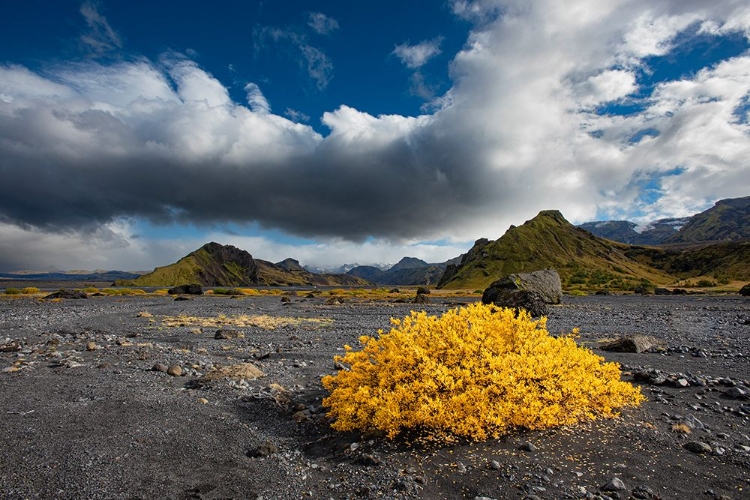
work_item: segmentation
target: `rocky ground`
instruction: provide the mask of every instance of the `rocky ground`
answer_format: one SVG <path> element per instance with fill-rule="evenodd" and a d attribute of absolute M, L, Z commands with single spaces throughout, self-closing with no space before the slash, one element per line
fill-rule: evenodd
<path fill-rule="evenodd" d="M 170 297 L 95 297 L 84 300 L 3 299 L 0 303 L 0 496 L 4 498 L 227 498 L 272 499 L 423 498 L 427 499 L 584 498 L 750 498 L 750 303 L 746 297 L 674 296 L 565 297 L 562 305 L 551 307 L 547 329 L 554 334 L 581 327 L 580 341 L 608 359 L 622 363 L 625 380 L 636 380 L 649 400 L 639 408 L 625 411 L 621 418 L 542 432 L 519 431 L 495 441 L 430 446 L 331 431 L 321 407 L 321 376 L 336 371 L 332 358 L 347 343 L 357 345 L 356 338 L 389 326 L 389 317 L 404 317 L 413 307 L 439 314 L 463 299 L 433 298 L 429 304 L 356 303 L 329 304 L 322 298 L 243 297 L 239 299 L 205 296 L 179 302 Z M 621 353 L 600 351 L 601 342 L 633 334 L 653 335 L 664 344 L 650 353 Z M 215 369 L 251 362 L 266 374 L 258 379 L 216 377 Z"/>

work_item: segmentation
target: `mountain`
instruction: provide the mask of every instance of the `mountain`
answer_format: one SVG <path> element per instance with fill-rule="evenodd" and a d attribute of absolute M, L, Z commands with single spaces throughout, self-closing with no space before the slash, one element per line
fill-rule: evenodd
<path fill-rule="evenodd" d="M 707 242 L 734 241 L 750 238 L 750 197 L 720 200 L 711 208 L 690 218 L 690 219 L 679 232 L 667 239 L 664 243 L 684 243 Z"/>
<path fill-rule="evenodd" d="M 111 282 L 117 280 L 131 280 L 139 277 L 140 273 L 117 271 L 95 270 L 97 271 L 52 271 L 48 272 L 34 271 L 23 271 L 0 273 L 0 278 L 18 280 L 51 281 L 79 281 L 102 282 Z"/>
<path fill-rule="evenodd" d="M 511 226 L 503 236 L 495 241 L 480 238 L 462 259 L 460 265 L 449 265 L 438 286 L 442 288 L 465 288 L 482 289 L 501 277 L 511 273 L 526 272 L 549 268 L 556 269 L 560 275 L 564 286 L 569 287 L 576 284 L 624 289 L 631 289 L 644 282 L 664 284 L 674 280 L 669 275 L 627 256 L 628 245 L 597 237 L 585 230 L 570 224 L 558 210 L 541 211 L 537 216 L 518 227 Z"/>
<path fill-rule="evenodd" d="M 655 221 L 644 226 L 640 226 L 633 222 L 629 221 L 608 221 L 588 222 L 577 226 L 590 232 L 596 236 L 628 244 L 641 245 L 657 245 L 663 243 L 669 238 L 675 235 L 691 218 L 666 218 Z"/>
<path fill-rule="evenodd" d="M 404 257 L 399 262 L 388 269 L 384 270 L 371 266 L 360 266 L 351 270 L 346 274 L 368 280 L 379 285 L 434 285 L 438 283 L 448 265 L 455 262 L 461 257 L 442 263 L 428 263 L 420 259 L 409 257 Z"/>
<path fill-rule="evenodd" d="M 171 286 L 194 283 L 206 286 L 255 286 L 259 285 L 276 286 L 317 285 L 347 285 L 360 286 L 368 283 L 352 276 L 340 275 L 315 275 L 301 267 L 298 262 L 292 259 L 287 259 L 277 264 L 254 258 L 247 252 L 230 245 L 223 245 L 211 242 L 192 252 L 173 264 L 157 268 L 152 272 L 131 280 L 116 280 L 117 286 Z"/>
<path fill-rule="evenodd" d="M 597 236 L 624 243 L 636 245 L 689 244 L 709 242 L 736 241 L 750 238 L 750 197 L 720 200 L 712 208 L 691 217 L 661 219 L 643 226 L 629 221 L 606 221 L 588 222 L 578 226 Z"/>

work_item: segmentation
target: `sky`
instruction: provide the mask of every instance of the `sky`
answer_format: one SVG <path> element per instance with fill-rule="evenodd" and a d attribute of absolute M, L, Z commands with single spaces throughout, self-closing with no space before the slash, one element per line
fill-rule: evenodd
<path fill-rule="evenodd" d="M 291 256 L 307 266 L 332 267 L 345 263 L 395 263 L 405 255 L 439 263 L 467 251 L 478 237 L 494 239 L 544 210 L 557 209 L 572 223 L 612 219 L 637 221 L 694 215 L 720 199 L 750 196 L 750 3 L 738 0 L 569 0 L 384 0 L 379 2 L 218 0 L 211 2 L 25 0 L 7 3 L 0 18 L 0 271 L 27 269 L 100 269 L 145 270 L 170 263 L 210 241 L 235 245 L 264 260 L 279 261 Z"/>

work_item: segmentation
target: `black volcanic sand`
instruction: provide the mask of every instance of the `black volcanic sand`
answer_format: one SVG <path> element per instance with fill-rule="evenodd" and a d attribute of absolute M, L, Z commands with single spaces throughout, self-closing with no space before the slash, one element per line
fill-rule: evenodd
<path fill-rule="evenodd" d="M 382 303 L 325 304 L 324 298 L 294 299 L 286 306 L 278 297 L 230 298 L 205 296 L 176 303 L 172 297 L 102 297 L 54 302 L 26 299 L 0 300 L 0 346 L 19 345 L 20 351 L 0 353 L 0 448 L 0 497 L 5 498 L 247 498 L 251 499 L 344 498 L 663 498 L 750 498 L 750 401 L 736 398 L 750 382 L 750 300 L 740 297 L 647 297 L 625 296 L 565 298 L 563 305 L 552 307 L 547 327 L 553 335 L 580 326 L 582 343 L 623 366 L 624 378 L 651 373 L 656 379 L 640 382 L 649 401 L 618 419 L 541 432 L 515 432 L 499 440 L 443 446 L 415 444 L 331 431 L 319 404 L 325 394 L 318 379 L 334 370 L 332 358 L 345 343 L 356 345 L 358 336 L 389 328 L 389 317 L 404 317 L 413 306 L 440 314 L 454 304 L 437 303 L 417 306 Z M 208 317 L 253 314 L 331 319 L 266 330 L 255 327 L 236 327 L 246 338 L 214 340 L 215 327 L 163 326 L 161 316 L 179 314 Z M 610 353 L 598 350 L 598 341 L 636 333 L 657 336 L 668 346 L 662 353 Z M 248 382 L 221 380 L 200 385 L 194 382 L 212 366 L 221 366 L 252 360 L 267 376 Z M 176 377 L 151 369 L 157 363 L 180 366 L 184 374 Z M 683 447 L 690 441 L 705 443 L 710 449 L 697 454 Z M 626 489 L 612 492 L 602 489 L 616 477 Z M 692 433 L 672 432 L 677 423 L 690 423 Z"/>

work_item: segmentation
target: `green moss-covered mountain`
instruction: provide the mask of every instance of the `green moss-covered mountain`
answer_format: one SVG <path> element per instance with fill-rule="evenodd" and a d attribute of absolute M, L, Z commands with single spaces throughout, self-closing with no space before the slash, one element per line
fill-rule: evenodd
<path fill-rule="evenodd" d="M 288 259 L 277 264 L 253 258 L 250 253 L 230 245 L 223 245 L 211 242 L 184 257 L 174 264 L 156 268 L 151 272 L 133 280 L 120 280 L 115 283 L 120 286 L 171 286 L 194 283 L 209 287 L 222 286 L 236 287 L 241 286 L 255 286 L 338 285 L 357 286 L 369 284 L 365 280 L 345 275 L 315 275 L 305 270 L 295 261 Z"/>
<path fill-rule="evenodd" d="M 569 223 L 558 210 L 541 211 L 537 216 L 518 227 L 512 226 L 502 237 L 495 241 L 479 239 L 458 266 L 448 266 L 439 284 L 440 288 L 459 289 L 482 289 L 501 277 L 513 273 L 528 272 L 549 268 L 557 270 L 565 287 L 569 288 L 578 285 L 618 289 L 633 289 L 645 283 L 662 285 L 674 281 L 673 277 L 662 271 L 628 256 L 627 252 L 631 246 L 600 238 Z"/>
<path fill-rule="evenodd" d="M 664 243 L 685 243 L 710 242 L 737 241 L 750 238 L 750 197 L 720 200 L 711 208 L 692 217 L 677 233 L 666 239 Z"/>

